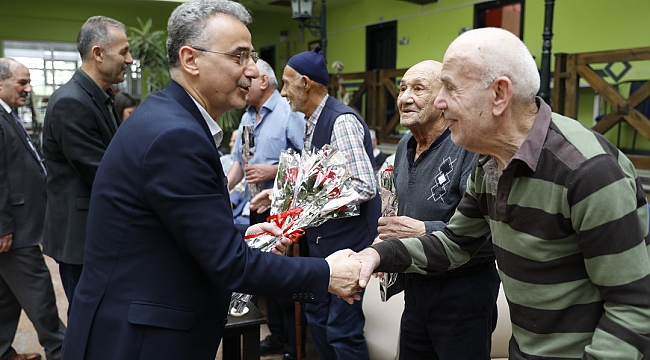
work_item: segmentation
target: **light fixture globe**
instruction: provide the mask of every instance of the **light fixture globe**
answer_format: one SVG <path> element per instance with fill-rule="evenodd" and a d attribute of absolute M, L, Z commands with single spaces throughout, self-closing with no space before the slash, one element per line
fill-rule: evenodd
<path fill-rule="evenodd" d="M 303 20 L 312 18 L 313 8 L 313 0 L 291 0 L 292 14 L 292 19 L 299 19 Z"/>

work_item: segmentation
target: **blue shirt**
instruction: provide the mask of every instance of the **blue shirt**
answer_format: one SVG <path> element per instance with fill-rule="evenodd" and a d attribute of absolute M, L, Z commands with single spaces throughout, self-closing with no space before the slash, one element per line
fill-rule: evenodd
<path fill-rule="evenodd" d="M 253 106 L 249 106 L 243 116 L 238 130 L 240 135 L 237 139 L 231 152 L 234 160 L 239 162 L 244 169 L 245 165 L 241 152 L 242 144 L 241 136 L 243 127 L 254 125 L 255 155 L 249 160 L 248 165 L 259 164 L 278 164 L 280 151 L 291 148 L 297 151 L 302 151 L 305 125 L 304 114 L 297 112 L 292 112 L 287 102 L 276 89 L 270 98 L 262 105 L 260 121 L 256 124 L 256 110 Z M 268 180 L 260 183 L 262 189 L 273 188 L 273 180 Z"/>

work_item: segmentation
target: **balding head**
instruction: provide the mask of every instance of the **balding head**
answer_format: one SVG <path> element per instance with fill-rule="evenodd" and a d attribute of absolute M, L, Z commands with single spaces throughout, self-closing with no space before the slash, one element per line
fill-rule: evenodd
<path fill-rule="evenodd" d="M 10 108 L 17 108 L 25 105 L 27 98 L 31 92 L 30 75 L 28 68 L 21 63 L 11 58 L 0 58 L 0 97 Z"/>
<path fill-rule="evenodd" d="M 498 77 L 505 76 L 513 83 L 513 94 L 516 99 L 526 101 L 532 101 L 539 90 L 540 84 L 539 73 L 535 61 L 524 43 L 517 37 L 509 31 L 498 28 L 481 28 L 465 32 L 452 42 L 445 54 L 444 62 L 454 58 L 461 60 L 467 64 L 468 70 L 473 72 L 485 88 L 492 84 Z"/>
<path fill-rule="evenodd" d="M 434 101 L 441 87 L 440 78 L 442 63 L 431 60 L 426 60 L 416 64 L 407 70 L 401 80 L 400 85 L 400 91 L 397 98 L 397 104 L 400 115 L 400 124 L 414 131 L 416 126 L 430 128 L 432 124 L 441 118 L 442 112 L 434 108 Z"/>

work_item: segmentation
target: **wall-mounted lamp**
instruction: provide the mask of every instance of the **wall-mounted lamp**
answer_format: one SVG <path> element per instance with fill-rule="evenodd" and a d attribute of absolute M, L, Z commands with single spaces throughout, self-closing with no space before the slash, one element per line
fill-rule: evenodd
<path fill-rule="evenodd" d="M 312 19 L 314 0 L 291 0 L 292 14 L 292 18 L 300 21 L 301 23 L 300 27 L 302 31 L 306 28 L 310 30 L 311 34 L 316 37 L 320 37 L 320 44 L 324 57 L 326 54 L 326 47 L 327 43 L 326 34 L 326 0 L 322 0 L 320 17 L 318 20 Z"/>
<path fill-rule="evenodd" d="M 292 18 L 302 20 L 308 20 L 312 18 L 313 8 L 313 0 L 291 0 L 292 14 Z"/>

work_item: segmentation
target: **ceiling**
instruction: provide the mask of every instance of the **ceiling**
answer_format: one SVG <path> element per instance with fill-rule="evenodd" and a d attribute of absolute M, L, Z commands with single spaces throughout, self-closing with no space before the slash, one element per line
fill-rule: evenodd
<path fill-rule="evenodd" d="M 291 13 L 291 0 L 237 0 L 253 12 L 258 11 L 263 12 L 286 13 Z M 362 2 L 364 0 L 326 0 L 326 5 L 327 9 L 336 8 L 345 5 Z M 319 14 L 323 1 L 324 0 L 314 0 L 314 5 L 313 14 Z M 150 0 L 153 1 L 160 1 L 179 2 L 177 3 L 185 2 L 185 0 Z"/>

